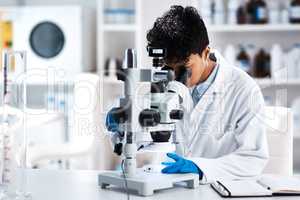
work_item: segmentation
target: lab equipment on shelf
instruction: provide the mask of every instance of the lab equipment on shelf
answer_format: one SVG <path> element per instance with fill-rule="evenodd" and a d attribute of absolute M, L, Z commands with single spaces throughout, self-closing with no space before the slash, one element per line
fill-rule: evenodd
<path fill-rule="evenodd" d="M 253 71 L 252 75 L 255 77 L 261 78 L 266 77 L 270 77 L 270 57 L 269 53 L 268 53 L 262 48 L 261 47 L 255 56 L 254 59 Z"/>
<path fill-rule="evenodd" d="M 290 23 L 289 16 L 289 6 L 285 3 L 281 2 L 280 7 L 280 23 L 282 24 L 286 24 Z"/>
<path fill-rule="evenodd" d="M 214 24 L 219 25 L 225 24 L 225 9 L 223 0 L 216 0 L 214 1 L 213 12 L 213 20 Z"/>
<path fill-rule="evenodd" d="M 291 23 L 300 23 L 300 0 L 292 0 L 290 5 L 289 14 L 289 18 Z"/>
<path fill-rule="evenodd" d="M 245 71 L 246 72 L 250 74 L 251 73 L 251 69 L 250 58 L 246 51 L 245 46 L 244 48 L 241 44 L 240 49 L 240 50 L 236 58 L 238 67 Z"/>
<path fill-rule="evenodd" d="M 203 18 L 205 23 L 208 25 L 209 25 L 213 24 L 212 17 L 213 19 L 212 5 L 213 1 L 211 0 L 207 0 L 203 1 L 200 1 L 200 7 L 199 5 L 200 11 L 200 12 Z"/>
<path fill-rule="evenodd" d="M 25 172 L 27 161 L 27 131 L 26 118 L 24 118 L 22 114 L 27 112 L 26 71 L 27 73 L 26 58 L 26 52 L 15 52 L 8 50 L 4 50 L 2 55 L 1 80 L 0 94 L 1 96 L 0 104 L 1 110 L 1 128 L 2 130 L 0 134 L 1 138 L 1 142 L 0 146 L 1 150 L 1 182 L 2 186 L 0 194 L 1 198 L 20 199 L 27 199 L 32 197 L 26 190 L 26 177 Z M 17 88 L 17 93 L 14 97 L 11 90 L 14 84 L 18 83 L 20 88 Z M 21 103 L 20 109 L 12 108 L 12 105 L 17 102 Z M 15 134 L 15 129 L 22 127 L 22 135 Z"/>
<path fill-rule="evenodd" d="M 201 0 L 199 8 L 200 8 L 200 12 L 203 17 L 206 24 L 210 25 L 212 24 L 217 25 L 230 24 L 228 25 L 243 24 L 284 24 L 291 23 L 293 24 L 300 23 L 300 0 L 279 1 L 275 0 L 270 1 L 262 0 L 229 0 L 225 1 L 221 0 Z"/>
<path fill-rule="evenodd" d="M 111 1 L 106 1 L 106 7 L 104 8 L 104 12 L 105 22 L 109 24 L 127 24 L 134 23 L 135 10 L 134 9 L 134 1 L 132 0 L 109 0 Z"/>
<path fill-rule="evenodd" d="M 274 79 L 283 78 L 287 77 L 287 76 L 284 69 L 282 69 L 283 67 L 283 51 L 280 45 L 278 44 L 274 44 L 271 49 L 271 77 L 276 78 Z"/>
<path fill-rule="evenodd" d="M 252 24 L 263 24 L 268 23 L 268 11 L 266 2 L 263 0 L 250 0 L 246 5 L 249 18 L 249 22 Z"/>
<path fill-rule="evenodd" d="M 275 80 L 300 79 L 300 44 L 295 43 L 292 47 L 283 49 L 279 44 L 272 45 L 271 49 L 267 51 L 266 49 L 259 47 L 254 46 L 253 44 L 249 43 L 250 44 L 239 45 L 238 50 L 240 51 L 236 52 L 237 47 L 233 46 L 232 44 L 228 44 L 225 48 L 224 55 L 228 62 L 235 65 L 248 73 L 252 76 L 258 78 L 266 78 L 270 77 Z"/>
<path fill-rule="evenodd" d="M 28 6 L 9 6 L 0 8 L 0 19 L 6 18 L 11 23 L 12 29 L 10 33 L 7 30 L 6 34 L 10 35 L 14 50 L 26 50 L 28 57 L 28 70 L 33 71 L 37 71 L 47 73 L 50 68 L 54 66 L 60 71 L 64 71 L 66 75 L 72 77 L 78 73 L 88 71 L 94 70 L 96 53 L 94 51 L 96 27 L 94 13 L 91 8 L 78 5 L 36 6 Z"/>
<path fill-rule="evenodd" d="M 272 24 L 279 24 L 280 22 L 280 9 L 278 1 L 275 1 L 274 0 L 266 2 L 268 3 L 269 11 L 269 23 Z"/>
<path fill-rule="evenodd" d="M 238 23 L 238 21 L 237 12 L 240 6 L 240 0 L 229 0 L 228 3 L 228 8 L 227 23 L 233 25 Z"/>
<path fill-rule="evenodd" d="M 254 64 L 254 59 L 257 49 L 255 45 L 256 44 L 250 43 L 246 44 L 245 43 L 245 47 L 247 54 L 248 54 L 250 59 L 250 64 L 252 68 Z"/>
<path fill-rule="evenodd" d="M 237 10 L 236 11 L 237 23 L 240 24 L 246 24 L 247 22 L 247 13 L 246 9 L 244 5 L 244 1 L 243 1 L 241 2 L 240 3 L 240 4 Z"/>
<path fill-rule="evenodd" d="M 300 44 L 295 44 L 287 53 L 286 57 L 285 58 L 285 64 L 284 62 L 286 69 L 287 67 L 287 77 L 293 79 L 300 78 Z"/>

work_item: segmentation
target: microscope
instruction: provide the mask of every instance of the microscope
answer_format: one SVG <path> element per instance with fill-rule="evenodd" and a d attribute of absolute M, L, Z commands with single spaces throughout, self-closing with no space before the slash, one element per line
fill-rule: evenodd
<path fill-rule="evenodd" d="M 199 175 L 190 173 L 184 174 L 173 174 L 151 173 L 146 172 L 141 168 L 137 168 L 136 156 L 137 152 L 141 147 L 137 146 L 142 135 L 150 135 L 154 144 L 163 143 L 167 143 L 172 137 L 172 143 L 176 146 L 178 142 L 176 139 L 176 123 L 183 118 L 183 112 L 181 108 L 182 99 L 178 94 L 173 91 L 168 90 L 168 83 L 174 80 L 175 76 L 172 70 L 168 70 L 164 68 L 164 58 L 166 55 L 166 50 L 162 48 L 148 47 L 148 51 L 149 57 L 152 57 L 152 68 L 137 68 L 136 55 L 134 49 L 127 49 L 125 53 L 124 69 L 124 98 L 120 99 L 120 107 L 114 108 L 113 117 L 119 125 L 119 131 L 124 135 L 125 144 L 119 143 L 115 145 L 114 150 L 116 153 L 123 156 L 122 167 L 122 171 L 106 171 L 98 175 L 98 184 L 104 189 L 111 185 L 130 191 L 135 190 L 140 196 L 147 196 L 152 195 L 155 191 L 174 187 L 174 183 L 185 182 L 188 188 L 196 188 L 199 184 Z"/>

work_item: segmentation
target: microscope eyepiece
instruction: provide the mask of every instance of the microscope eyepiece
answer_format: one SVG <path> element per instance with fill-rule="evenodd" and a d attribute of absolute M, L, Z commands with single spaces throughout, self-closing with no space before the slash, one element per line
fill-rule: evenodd
<path fill-rule="evenodd" d="M 153 47 L 149 47 L 147 48 L 148 54 L 148 56 L 153 58 L 152 61 L 152 66 L 155 67 L 162 67 L 164 63 L 164 59 L 166 55 L 166 50 L 165 48 Z"/>
<path fill-rule="evenodd" d="M 166 50 L 165 48 L 153 47 L 149 47 L 147 48 L 148 54 L 149 57 L 164 58 L 166 55 Z"/>

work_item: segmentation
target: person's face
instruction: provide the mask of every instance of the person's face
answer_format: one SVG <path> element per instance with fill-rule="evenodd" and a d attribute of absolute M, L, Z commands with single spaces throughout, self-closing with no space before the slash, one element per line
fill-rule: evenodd
<path fill-rule="evenodd" d="M 178 63 L 169 65 L 174 69 L 176 77 L 180 72 L 180 67 L 184 66 L 186 69 L 190 71 L 190 73 L 189 77 L 186 82 L 186 86 L 189 87 L 191 87 L 198 84 L 201 80 L 201 78 L 207 67 L 209 62 L 209 48 L 207 48 L 202 52 L 201 56 L 200 54 L 193 54 L 189 56 L 188 60 L 185 64 L 183 63 Z"/>

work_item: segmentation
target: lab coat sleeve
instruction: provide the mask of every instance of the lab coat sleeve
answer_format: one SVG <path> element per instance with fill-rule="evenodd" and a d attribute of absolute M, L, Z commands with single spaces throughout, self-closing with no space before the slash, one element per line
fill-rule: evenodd
<path fill-rule="evenodd" d="M 203 184 L 212 182 L 217 179 L 219 180 L 232 179 L 240 179 L 259 175 L 263 171 L 268 159 L 268 149 L 264 124 L 263 122 L 264 102 L 261 92 L 258 86 L 254 85 L 253 89 L 242 91 L 241 97 L 237 105 L 235 114 L 238 118 L 234 132 L 234 136 L 238 147 L 234 152 L 224 156 L 211 159 L 199 157 L 189 158 L 191 160 L 201 169 L 204 175 L 202 179 Z"/>

